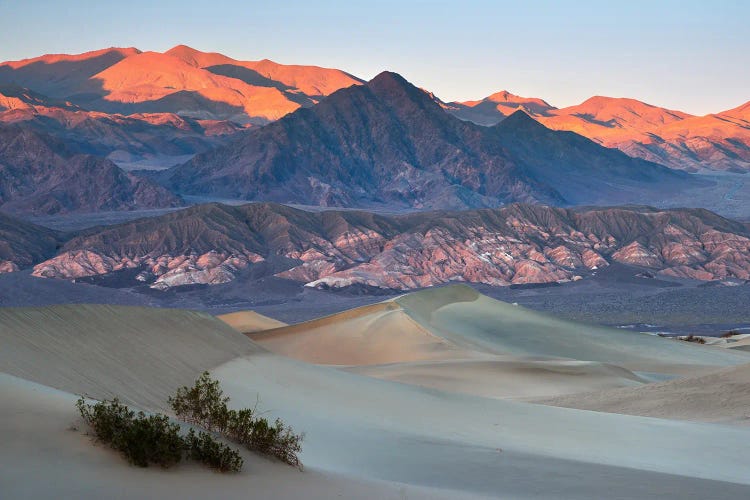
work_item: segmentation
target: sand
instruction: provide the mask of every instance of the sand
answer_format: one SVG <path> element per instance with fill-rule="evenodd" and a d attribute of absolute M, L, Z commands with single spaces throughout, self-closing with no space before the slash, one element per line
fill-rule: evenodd
<path fill-rule="evenodd" d="M 62 499 L 96 499 L 105 498 L 138 499 L 146 498 L 185 499 L 211 498 L 290 499 L 304 498 L 317 500 L 342 499 L 463 499 L 482 498 L 459 492 L 449 492 L 383 481 L 358 479 L 310 467 L 303 472 L 285 465 L 269 461 L 249 452 L 241 451 L 245 462 L 242 473 L 236 474 L 218 474 L 196 464 L 184 463 L 168 471 L 155 467 L 144 469 L 128 465 L 124 459 L 106 447 L 93 443 L 91 437 L 84 434 L 84 427 L 74 407 L 75 396 L 0 373 L 0 437 L 3 443 L 0 449 L 0 492 L 3 499 L 51 498 Z"/>
<path fill-rule="evenodd" d="M 251 333 L 287 326 L 287 324 L 272 318 L 260 314 L 250 310 L 245 311 L 241 311 L 215 316 L 219 319 L 241 333 Z"/>
<path fill-rule="evenodd" d="M 204 498 L 218 495 L 225 498 L 454 498 L 488 497 L 518 499 L 693 499 L 750 497 L 750 478 L 747 474 L 749 427 L 652 418 L 557 407 L 499 398 L 494 392 L 522 398 L 539 389 L 576 390 L 619 380 L 636 391 L 660 385 L 642 385 L 646 377 L 627 367 L 641 365 L 668 371 L 678 366 L 742 372 L 747 367 L 731 367 L 747 359 L 746 353 L 672 341 L 630 332 L 589 327 L 528 314 L 515 306 L 492 303 L 457 286 L 446 293 L 408 295 L 368 312 L 379 320 L 368 323 L 360 311 L 351 311 L 343 323 L 332 321 L 304 340 L 321 356 L 338 341 L 352 344 L 331 355 L 332 362 L 359 355 L 362 364 L 316 365 L 271 353 L 216 318 L 188 311 L 93 307 L 0 309 L 0 374 L 0 384 L 0 487 L 4 497 L 117 498 Z M 173 387 L 197 376 L 208 368 L 237 406 L 259 406 L 269 418 L 280 417 L 306 435 L 302 455 L 306 473 L 248 454 L 244 473 L 227 477 L 188 464 L 169 471 L 132 468 L 110 450 L 93 444 L 79 431 L 66 430 L 77 420 L 73 403 L 78 392 L 102 398 L 114 393 L 138 408 L 156 408 Z M 386 347 L 372 352 L 378 357 L 403 356 L 402 350 L 413 347 L 419 358 L 383 365 L 356 351 L 380 344 Z M 399 371 L 433 381 L 448 376 L 449 390 L 399 381 Z M 351 325 L 371 325 L 367 333 L 352 341 L 344 334 Z M 262 333 L 281 344 L 297 334 L 279 329 Z M 358 370 L 396 373 L 388 381 L 352 372 Z M 392 325 L 410 327 L 403 336 Z M 744 379 L 737 374 L 737 392 Z M 316 334 L 323 345 L 314 346 Z M 384 333 L 376 325 L 389 325 Z"/>
<path fill-rule="evenodd" d="M 361 307 L 319 319 L 250 335 L 251 339 L 274 352 L 312 363 L 340 365 L 361 365 L 462 357 L 471 357 L 475 354 L 460 348 L 433 334 L 413 319 L 397 302 L 387 301 L 382 303 Z"/>
<path fill-rule="evenodd" d="M 507 398 L 523 400 L 554 395 L 573 394 L 587 391 L 644 385 L 647 380 L 617 366 L 594 362 L 561 360 L 529 360 L 514 358 L 506 359 L 496 357 L 488 360 L 455 360 L 428 362 L 398 363 L 385 365 L 346 367 L 347 371 L 381 379 L 406 383 L 443 390 L 493 398 Z"/>
<path fill-rule="evenodd" d="M 750 429 L 581 411 L 449 393 L 357 376 L 330 367 L 309 365 L 265 353 L 229 362 L 213 371 L 235 402 L 254 403 L 260 394 L 262 406 L 307 432 L 303 460 L 326 469 L 359 477 L 371 477 L 503 497 L 520 498 L 740 498 L 750 493 L 745 464 L 748 454 L 744 442 L 750 435 Z"/>
<path fill-rule="evenodd" d="M 588 410 L 665 418 L 750 425 L 750 364 L 737 367 L 724 369 L 707 375 L 685 378 L 633 388 L 602 391 L 535 400 L 536 402 L 550 405 Z"/>
<path fill-rule="evenodd" d="M 224 323 L 207 314 L 190 311 L 136 307 L 96 305 L 66 305 L 35 308 L 0 308 L 0 371 L 59 389 L 100 399 L 120 396 L 125 402 L 135 404 L 145 409 L 161 410 L 165 408 L 166 400 L 178 387 L 191 384 L 200 373 L 238 356 L 261 349 Z"/>
<path fill-rule="evenodd" d="M 455 285 L 410 294 L 314 320 L 253 334 L 249 337 L 272 352 L 310 363 L 334 365 L 353 373 L 426 387 L 487 397 L 525 399 L 557 396 L 635 386 L 672 377 L 711 372 L 727 366 L 750 362 L 748 354 L 684 343 L 636 332 L 567 321 L 489 298 L 466 286 Z"/>

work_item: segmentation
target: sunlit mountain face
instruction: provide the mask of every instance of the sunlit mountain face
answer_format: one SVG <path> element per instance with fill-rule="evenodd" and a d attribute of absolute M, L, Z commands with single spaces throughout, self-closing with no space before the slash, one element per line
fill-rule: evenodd
<path fill-rule="evenodd" d="M 445 109 L 459 118 L 483 125 L 492 125 L 501 121 L 517 109 L 521 109 L 549 128 L 576 132 L 608 147 L 617 148 L 632 156 L 656 162 L 674 168 L 693 172 L 705 170 L 744 172 L 750 170 L 750 121 L 747 116 L 750 102 L 733 109 L 703 116 L 697 116 L 648 104 L 632 99 L 595 96 L 578 105 L 557 109 L 540 99 L 518 97 L 504 91 L 477 101 L 456 102 L 444 104 Z"/>
<path fill-rule="evenodd" d="M 66 100 L 92 111 L 115 113 L 175 113 L 196 118 L 227 119 L 241 123 L 267 123 L 301 107 L 313 105 L 330 93 L 341 88 L 360 83 L 358 79 L 342 71 L 311 66 L 287 66 L 268 61 L 237 61 L 221 54 L 206 53 L 181 45 L 162 53 L 119 48 L 105 49 L 78 55 L 49 55 L 0 65 L 0 81 L 28 88 L 49 97 Z"/>

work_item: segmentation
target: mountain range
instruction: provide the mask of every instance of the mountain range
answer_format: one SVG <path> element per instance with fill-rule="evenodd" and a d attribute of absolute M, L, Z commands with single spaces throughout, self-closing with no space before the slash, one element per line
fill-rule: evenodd
<path fill-rule="evenodd" d="M 384 72 L 368 83 L 341 70 L 307 66 L 282 65 L 271 61 L 239 61 L 221 54 L 203 52 L 181 45 L 162 53 L 114 47 L 77 55 L 51 55 L 0 64 L 0 170 L 0 207 L 7 212 L 38 215 L 59 213 L 173 207 L 183 204 L 181 196 L 253 200 L 316 205 L 400 209 L 455 209 L 494 207 L 513 202 L 536 202 L 562 206 L 588 204 L 649 203 L 706 185 L 705 181 L 673 171 L 707 169 L 744 171 L 748 164 L 748 105 L 706 117 L 696 117 L 631 100 L 594 97 L 578 106 L 558 109 L 541 99 L 519 97 L 504 91 L 478 101 L 445 103 L 394 73 Z"/>
<path fill-rule="evenodd" d="M 193 158 L 187 163 L 159 173 L 156 177 L 167 188 L 182 194 L 315 205 L 359 207 L 378 206 L 409 208 L 452 208 L 491 207 L 510 202 L 540 202 L 560 205 L 628 201 L 653 193 L 661 193 L 694 185 L 693 179 L 655 163 L 634 159 L 614 149 L 607 149 L 577 134 L 551 131 L 520 110 L 494 127 L 483 127 L 449 116 L 430 96 L 395 73 L 383 72 L 366 84 L 339 90 L 315 107 L 294 112 L 276 122 L 250 132 L 227 144 Z"/>
<path fill-rule="evenodd" d="M 459 281 L 500 285 L 575 281 L 613 263 L 635 266 L 646 274 L 706 280 L 750 280 L 750 225 L 729 220 L 702 209 L 659 210 L 647 207 L 568 209 L 518 203 L 493 210 L 421 212 L 389 217 L 355 210 L 311 212 L 266 202 L 236 206 L 211 204 L 196 206 L 159 216 L 108 226 L 101 226 L 65 235 L 0 220 L 0 228 L 11 243 L 10 249 L 0 248 L 1 265 L 10 270 L 33 266 L 34 276 L 69 279 L 111 276 L 119 286 L 147 286 L 161 290 L 182 285 L 223 283 L 249 275 L 273 275 L 313 287 L 338 288 L 358 286 L 405 290 Z"/>
<path fill-rule="evenodd" d="M 708 169 L 747 172 L 750 168 L 750 102 L 733 109 L 703 116 L 697 116 L 648 104 L 632 99 L 595 96 L 578 105 L 557 109 L 541 99 L 521 97 L 502 91 L 477 101 L 440 103 L 448 112 L 462 119 L 486 126 L 497 124 L 520 108 L 550 129 L 572 131 L 587 137 L 607 147 L 617 148 L 632 156 L 659 163 L 673 168 L 695 172 Z"/>
<path fill-rule="evenodd" d="M 362 81 L 342 71 L 311 66 L 293 66 L 281 65 L 268 60 L 256 61 L 238 61 L 220 54 L 201 52 L 181 44 L 163 53 L 127 48 L 112 48 L 76 55 L 51 55 L 0 64 L 0 82 L 27 88 L 52 98 L 63 99 L 91 111 L 128 114 L 141 113 L 174 113 L 195 118 L 212 119 L 227 119 L 240 123 L 267 123 L 303 106 L 311 106 L 335 90 Z"/>
<path fill-rule="evenodd" d="M 345 71 L 314 66 L 284 65 L 267 60 L 240 61 L 218 53 L 205 53 L 181 44 L 163 53 L 142 51 L 135 48 L 110 48 L 76 55 L 54 54 L 18 61 L 0 63 L 0 87 L 15 86 L 89 111 L 128 115 L 165 113 L 193 119 L 227 121 L 239 124 L 267 124 L 301 107 L 310 107 L 337 90 L 365 82 Z M 576 106 L 558 109 L 542 99 L 522 97 L 501 91 L 479 100 L 447 103 L 437 100 L 449 112 L 462 119 L 488 126 L 496 124 L 517 110 L 522 109 L 549 128 L 573 131 L 609 147 L 616 147 L 631 155 L 679 169 L 695 171 L 704 169 L 746 171 L 750 168 L 750 120 L 747 103 L 733 109 L 703 116 L 695 116 L 630 99 L 595 96 Z"/>

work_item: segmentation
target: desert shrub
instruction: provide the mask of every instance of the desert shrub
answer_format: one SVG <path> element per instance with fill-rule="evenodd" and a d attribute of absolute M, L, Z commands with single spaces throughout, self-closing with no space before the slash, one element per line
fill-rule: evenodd
<path fill-rule="evenodd" d="M 174 396 L 167 400 L 178 418 L 188 423 L 196 425 L 212 432 L 224 432 L 228 424 L 229 412 L 227 405 L 229 398 L 224 396 L 218 381 L 212 380 L 208 372 L 203 372 L 192 388 L 185 387 L 179 388 Z"/>
<path fill-rule="evenodd" d="M 122 453 L 130 463 L 144 468 L 153 463 L 166 467 L 177 464 L 182 458 L 184 443 L 179 433 L 180 427 L 172 422 L 164 415 L 146 415 L 142 412 L 135 413 L 117 400 L 99 402 L 93 405 L 86 405 L 82 397 L 76 404 L 82 417 L 92 428 L 96 438 Z"/>
<path fill-rule="evenodd" d="M 243 460 L 237 451 L 217 441 L 209 434 L 205 432 L 199 432 L 197 435 L 194 430 L 190 429 L 185 439 L 186 450 L 191 458 L 217 470 L 224 472 L 236 472 L 242 469 Z"/>
<path fill-rule="evenodd" d="M 157 464 L 166 468 L 180 462 L 185 454 L 191 458 L 223 472 L 230 471 L 235 472 L 241 469 L 243 461 L 238 452 L 217 441 L 209 434 L 202 432 L 196 435 L 192 428 L 184 438 L 180 433 L 180 425 L 171 422 L 167 416 L 158 414 L 148 415 L 142 412 L 135 413 L 116 399 L 99 402 L 93 405 L 87 405 L 82 397 L 76 403 L 83 420 L 92 428 L 97 439 L 121 453 L 131 464 L 142 467 Z"/>
<path fill-rule="evenodd" d="M 729 338 L 734 336 L 741 335 L 741 332 L 734 330 L 730 330 L 720 336 L 720 338 Z"/>
<path fill-rule="evenodd" d="M 689 335 L 685 337 L 680 337 L 680 341 L 681 340 L 688 342 L 694 342 L 700 344 L 705 344 L 706 342 L 704 338 L 690 334 L 691 335 Z"/>
<path fill-rule="evenodd" d="M 301 450 L 302 435 L 295 434 L 292 429 L 288 427 L 280 419 L 276 419 L 272 425 L 267 419 L 261 417 L 256 419 L 250 429 L 244 434 L 240 434 L 239 442 L 247 447 L 260 453 L 272 456 L 290 465 L 301 467 L 301 463 L 297 455 Z"/>
<path fill-rule="evenodd" d="M 117 398 L 92 405 L 85 404 L 85 400 L 81 397 L 77 401 L 76 405 L 83 419 L 93 430 L 97 438 L 101 441 L 107 444 L 111 443 L 116 435 L 124 428 L 130 425 L 135 415 L 134 412 L 129 410 L 127 406 L 121 404 Z"/>
<path fill-rule="evenodd" d="M 180 419 L 199 426 L 207 430 L 218 432 L 233 441 L 259 453 L 276 458 L 290 465 L 302 467 L 298 456 L 303 438 L 303 434 L 297 434 L 281 420 L 277 418 L 272 424 L 265 418 L 256 415 L 254 409 L 231 410 L 226 406 L 230 398 L 224 397 L 218 381 L 211 380 L 209 372 L 204 372 L 192 388 L 184 387 L 178 390 L 174 397 L 168 399 L 176 416 Z"/>
<path fill-rule="evenodd" d="M 146 415 L 140 411 L 130 425 L 125 428 L 122 432 L 118 433 L 112 443 L 113 448 L 120 450 L 134 465 L 145 467 L 152 463 L 165 467 L 169 467 L 181 461 L 184 447 L 184 442 L 179 433 L 180 428 L 177 424 L 171 423 L 165 415 Z"/>

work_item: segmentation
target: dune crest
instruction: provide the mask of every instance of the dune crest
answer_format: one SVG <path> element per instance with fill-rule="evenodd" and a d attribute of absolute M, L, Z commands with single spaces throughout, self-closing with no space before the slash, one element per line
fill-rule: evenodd
<path fill-rule="evenodd" d="M 310 363 L 339 366 L 351 372 L 393 381 L 487 397 L 525 399 L 637 386 L 650 382 L 653 377 L 671 377 L 711 370 L 750 361 L 749 356 L 718 349 L 702 349 L 639 333 L 566 321 L 491 299 L 464 285 L 452 285 L 408 294 L 380 303 L 362 307 L 318 319 L 249 335 L 257 343 L 276 353 Z"/>

